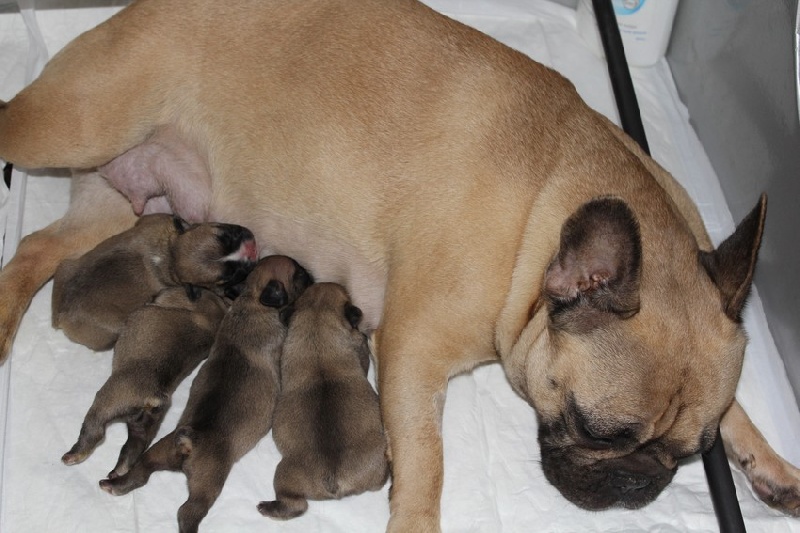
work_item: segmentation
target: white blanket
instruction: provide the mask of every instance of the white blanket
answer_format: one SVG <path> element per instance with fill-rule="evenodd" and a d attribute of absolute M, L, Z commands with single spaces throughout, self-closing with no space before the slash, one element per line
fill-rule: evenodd
<path fill-rule="evenodd" d="M 112 425 L 105 441 L 86 462 L 70 468 L 61 464 L 60 457 L 74 442 L 94 394 L 110 373 L 111 355 L 94 353 L 69 341 L 50 326 L 50 284 L 36 296 L 22 324 L 10 362 L 0 369 L 0 429 L 3 433 L 2 448 L 0 531 L 7 533 L 60 532 L 169 532 L 177 530 L 176 511 L 188 494 L 182 473 L 155 473 L 146 486 L 126 496 L 113 497 L 100 490 L 97 483 L 113 466 L 126 434 L 123 424 Z M 640 510 L 580 511 L 545 481 L 540 465 L 535 415 L 529 406 L 512 392 L 499 365 L 491 365 L 451 381 L 444 414 L 445 477 L 441 523 L 445 532 L 718 531 L 700 458 L 685 461 L 672 483 L 652 505 Z M 575 30 L 575 12 L 544 0 L 427 0 L 432 7 L 479 29 L 555 68 L 571 79 L 591 106 L 616 120 L 616 111 L 604 63 L 590 52 Z M 236 465 L 220 497 L 200 527 L 205 532 L 279 531 L 286 532 L 376 532 L 384 530 L 388 517 L 388 486 L 381 491 L 330 502 L 312 502 L 305 516 L 283 523 L 274 522 L 255 511 L 258 501 L 273 498 L 272 475 L 280 458 L 270 435 Z M 698 203 L 712 237 L 719 243 L 734 227 L 716 177 L 689 122 L 688 112 L 677 96 L 668 65 L 663 60 L 655 67 L 632 71 L 651 149 L 656 159 L 676 176 Z M 768 439 L 792 462 L 800 465 L 800 415 L 766 322 L 756 290 L 744 317 L 750 340 L 738 396 Z M 8 100 L 24 83 L 28 53 L 28 32 L 19 14 L 4 14 L 0 16 L 0 99 Z M 39 229 L 66 211 L 69 185 L 67 178 L 36 175 L 28 178 L 21 234 Z M 36 16 L 44 44 L 51 55 L 73 37 L 111 15 L 117 8 L 78 8 L 37 10 Z M 733 471 L 748 531 L 800 531 L 800 519 L 788 519 L 758 501 L 741 473 Z M 172 429 L 187 398 L 189 379 L 177 392 L 159 437 Z M 5 244 L 13 243 L 16 231 L 12 219 Z"/>

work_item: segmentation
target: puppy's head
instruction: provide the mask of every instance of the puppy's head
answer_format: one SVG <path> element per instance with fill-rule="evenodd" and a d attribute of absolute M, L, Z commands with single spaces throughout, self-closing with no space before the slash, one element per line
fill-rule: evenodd
<path fill-rule="evenodd" d="M 246 228 L 234 224 L 211 223 L 190 224 L 174 216 L 170 246 L 170 256 L 172 261 L 174 275 L 181 283 L 210 288 L 233 285 L 244 280 L 257 261 L 257 248 L 253 234 Z"/>
<path fill-rule="evenodd" d="M 539 439 L 545 475 L 569 500 L 586 509 L 601 509 L 614 506 L 638 508 L 652 501 L 673 478 L 680 459 L 707 450 L 713 443 L 721 416 L 732 401 L 740 373 L 746 341 L 740 316 L 750 287 L 765 215 L 765 198 L 714 252 L 701 252 L 685 227 L 657 227 L 649 217 L 646 228 L 622 199 L 600 198 L 583 205 L 563 225 L 558 252 L 545 271 L 543 296 L 531 310 L 531 320 L 505 366 L 513 387 L 535 407 L 539 418 Z"/>
<path fill-rule="evenodd" d="M 365 375 L 369 367 L 369 352 L 367 338 L 358 328 L 363 316 L 362 310 L 352 303 L 344 287 L 337 283 L 314 283 L 291 305 L 281 310 L 281 318 L 286 325 L 290 327 L 292 332 L 306 339 L 314 336 L 322 340 L 317 344 L 328 346 L 335 353 L 354 353 L 358 355 L 360 365 Z M 344 366 L 342 370 L 347 370 Z"/>
<path fill-rule="evenodd" d="M 254 299 L 264 306 L 275 308 L 282 308 L 293 303 L 307 287 L 314 283 L 311 275 L 300 265 L 294 260 L 286 256 L 274 255 L 263 258 L 257 263 L 244 282 L 231 287 L 231 296 Z"/>

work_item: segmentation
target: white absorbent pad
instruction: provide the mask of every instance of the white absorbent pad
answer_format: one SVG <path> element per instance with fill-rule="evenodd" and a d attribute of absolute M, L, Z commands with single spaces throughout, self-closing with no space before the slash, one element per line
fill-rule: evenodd
<path fill-rule="evenodd" d="M 100 490 L 97 483 L 113 466 L 126 436 L 124 424 L 112 424 L 103 443 L 85 463 L 67 468 L 59 458 L 73 444 L 96 391 L 110 374 L 111 353 L 95 353 L 72 343 L 50 325 L 51 286 L 47 285 L 35 298 L 21 326 L 10 362 L 2 368 L 0 421 L 4 426 L 0 531 L 8 533 L 79 532 L 83 533 L 176 532 L 176 511 L 188 495 L 183 473 L 157 472 L 146 486 L 126 496 L 114 497 Z M 513 393 L 499 365 L 490 365 L 452 380 L 447 397 L 443 421 L 445 476 L 442 504 L 442 526 L 445 532 L 611 532 L 636 531 L 713 532 L 718 530 L 700 457 L 685 460 L 670 486 L 652 504 L 641 510 L 583 511 L 567 501 L 546 481 L 541 470 L 535 416 L 529 405 Z M 572 81 L 591 106 L 615 120 L 617 116 L 605 64 L 590 52 L 575 30 L 575 11 L 543 0 L 428 0 L 433 7 L 487 33 L 560 71 Z M 338 501 L 312 502 L 306 515 L 282 524 L 260 516 L 255 504 L 273 497 L 272 477 L 280 457 L 269 435 L 255 449 L 236 464 L 221 495 L 201 525 L 201 531 L 241 533 L 251 531 L 372 533 L 384 530 L 389 516 L 388 488 Z M 663 60 L 657 66 L 632 72 L 653 157 L 674 174 L 697 202 L 716 243 L 732 232 L 734 225 L 715 176 L 676 93 L 668 65 Z M 800 464 L 800 416 L 780 359 L 771 338 L 758 294 L 755 290 L 744 319 L 750 338 L 738 397 L 771 443 L 795 464 Z M 9 99 L 22 85 L 28 50 L 26 28 L 19 14 L 0 14 L 0 99 Z M 22 220 L 23 235 L 40 228 L 64 213 L 68 202 L 68 178 L 29 176 Z M 73 37 L 111 15 L 117 8 L 69 8 L 36 11 L 42 38 L 51 55 Z M 800 519 L 786 518 L 759 501 L 738 469 L 733 473 L 747 528 L 753 532 L 800 531 Z M 189 380 L 175 393 L 174 402 L 158 438 L 173 428 L 188 395 Z"/>

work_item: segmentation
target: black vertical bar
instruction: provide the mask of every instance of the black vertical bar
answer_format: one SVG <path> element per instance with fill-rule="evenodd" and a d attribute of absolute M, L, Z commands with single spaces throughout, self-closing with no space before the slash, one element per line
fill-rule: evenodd
<path fill-rule="evenodd" d="M 702 455 L 704 467 L 715 512 L 721 532 L 726 533 L 746 532 L 745 526 L 737 498 L 731 471 L 724 449 L 722 439 L 719 433 L 711 449 Z"/>
<path fill-rule="evenodd" d="M 10 190 L 11 184 L 11 178 L 13 169 L 13 165 L 7 162 L 3 169 L 3 180 L 6 185 Z"/>
<path fill-rule="evenodd" d="M 639 144 L 649 156 L 650 152 L 641 118 L 638 104 L 624 51 L 623 45 L 615 14 L 610 0 L 592 0 L 595 14 L 601 39 L 607 60 L 609 75 L 614 93 L 620 117 L 622 129 Z"/>
<path fill-rule="evenodd" d="M 646 153 L 650 153 L 632 81 L 625 56 L 624 49 L 611 0 L 592 0 L 594 10 L 601 39 L 607 60 L 610 78 L 620 116 L 621 124 L 624 131 L 635 140 Z M 710 450 L 702 455 L 703 461 L 712 501 L 721 533 L 742 533 L 746 531 L 736 494 L 734 483 L 721 438 L 718 433 L 715 443 Z"/>

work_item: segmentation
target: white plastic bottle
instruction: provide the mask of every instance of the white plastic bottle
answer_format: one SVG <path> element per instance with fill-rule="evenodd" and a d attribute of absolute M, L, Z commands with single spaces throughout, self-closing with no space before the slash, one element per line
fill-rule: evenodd
<path fill-rule="evenodd" d="M 665 54 L 668 44 L 678 0 L 611 0 L 619 27 L 627 61 L 630 66 L 644 67 L 653 65 Z M 597 55 L 604 58 L 604 55 L 592 7 L 592 0 L 579 0 L 576 16 L 578 32 Z"/>

